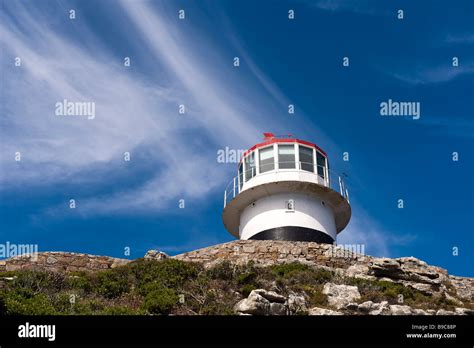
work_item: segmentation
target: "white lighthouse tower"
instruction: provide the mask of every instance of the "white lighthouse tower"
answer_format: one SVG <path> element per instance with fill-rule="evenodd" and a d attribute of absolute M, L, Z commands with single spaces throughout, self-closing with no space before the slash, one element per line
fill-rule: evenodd
<path fill-rule="evenodd" d="M 245 152 L 239 163 L 238 174 L 228 185 L 224 194 L 224 208 L 222 216 L 225 227 L 231 234 L 240 239 L 307 241 L 322 243 L 333 243 L 338 235 L 347 225 L 351 216 L 351 209 L 348 192 L 341 177 L 336 177 L 335 183 L 331 182 L 328 159 L 326 153 L 313 143 L 289 137 L 277 137 L 270 133 L 264 133 L 264 142 L 255 145 Z M 331 188 L 335 184 L 336 189 Z"/>

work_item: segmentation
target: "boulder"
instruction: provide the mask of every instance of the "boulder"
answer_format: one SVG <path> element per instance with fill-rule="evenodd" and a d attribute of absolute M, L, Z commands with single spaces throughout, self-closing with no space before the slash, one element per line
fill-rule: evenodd
<path fill-rule="evenodd" d="M 395 259 L 385 258 L 374 258 L 370 264 L 369 262 L 369 274 L 378 277 L 387 277 L 393 279 L 397 279 L 409 281 L 417 283 L 425 283 L 439 286 L 443 281 L 447 280 L 447 271 L 441 268 L 427 265 L 425 262 L 413 257 L 404 257 Z"/>
<path fill-rule="evenodd" d="M 326 283 L 324 287 L 322 292 L 327 295 L 328 299 L 328 303 L 332 306 L 338 309 L 342 309 L 343 308 L 350 303 L 356 300 L 360 299 L 360 294 L 358 290 L 357 286 L 342 285 L 338 285 L 333 283 Z"/>
<path fill-rule="evenodd" d="M 270 301 L 269 301 L 258 293 L 253 290 L 246 299 L 239 301 L 234 307 L 235 312 L 248 314 L 255 315 L 268 315 L 270 311 Z"/>
<path fill-rule="evenodd" d="M 344 313 L 337 311 L 332 310 L 324 308 L 317 307 L 311 308 L 308 313 L 308 315 L 344 315 Z"/>
<path fill-rule="evenodd" d="M 169 256 L 165 253 L 158 250 L 148 250 L 144 257 L 146 259 L 161 260 L 169 258 Z"/>
<path fill-rule="evenodd" d="M 371 301 L 367 301 L 362 303 L 358 306 L 358 311 L 362 313 L 362 314 L 377 315 L 385 315 L 390 314 L 390 307 L 387 301 L 384 301 L 379 303 L 375 303 Z"/>
<path fill-rule="evenodd" d="M 262 289 L 257 289 L 252 291 L 260 295 L 266 299 L 271 302 L 283 303 L 286 301 L 286 297 L 279 294 L 273 291 L 269 291 Z"/>
<path fill-rule="evenodd" d="M 305 312 L 307 312 L 307 306 L 305 297 L 301 295 L 291 294 L 289 294 L 287 301 L 287 306 L 290 313 L 293 314 Z"/>
<path fill-rule="evenodd" d="M 288 310 L 287 306 L 281 303 L 279 303 L 273 302 L 275 303 L 270 303 L 270 305 L 268 315 L 286 315 L 288 314 Z"/>
<path fill-rule="evenodd" d="M 389 314 L 394 315 L 412 315 L 413 313 L 412 308 L 406 305 L 390 305 L 389 308 L 391 313 Z"/>
<path fill-rule="evenodd" d="M 459 315 L 474 315 L 474 311 L 473 309 L 457 307 L 456 309 L 455 307 L 455 313 Z"/>
<path fill-rule="evenodd" d="M 234 312 L 255 315 L 284 315 L 288 314 L 288 308 L 286 304 L 287 299 L 283 296 L 278 294 L 275 292 L 262 289 L 257 289 L 252 291 L 247 298 L 240 301 L 234 306 Z"/>
<path fill-rule="evenodd" d="M 453 315 L 457 314 L 455 312 L 442 309 L 441 309 L 436 312 L 436 315 Z"/>

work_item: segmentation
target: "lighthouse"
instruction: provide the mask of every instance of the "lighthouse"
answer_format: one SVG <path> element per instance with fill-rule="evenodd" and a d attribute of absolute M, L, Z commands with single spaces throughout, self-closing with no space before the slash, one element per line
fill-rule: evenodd
<path fill-rule="evenodd" d="M 288 136 L 282 137 L 269 133 L 264 133 L 264 140 L 245 151 L 238 165 L 237 175 L 231 180 L 224 192 L 224 207 L 222 215 L 224 225 L 231 234 L 240 239 L 247 240 L 270 240 L 311 241 L 321 243 L 332 243 L 336 241 L 336 236 L 348 225 L 351 215 L 351 209 L 348 191 L 341 176 L 334 176 L 329 169 L 329 161 L 325 151 L 313 143 Z"/>

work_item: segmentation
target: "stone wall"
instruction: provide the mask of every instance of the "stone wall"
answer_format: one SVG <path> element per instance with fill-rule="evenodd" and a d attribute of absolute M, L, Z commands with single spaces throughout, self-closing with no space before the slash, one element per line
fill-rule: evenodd
<path fill-rule="evenodd" d="M 57 252 L 40 252 L 35 254 L 18 256 L 5 260 L 0 261 L 0 271 L 11 271 L 23 269 L 46 270 L 57 272 L 84 271 L 102 270 L 116 267 L 131 262 L 131 260 L 115 258 L 106 256 L 99 256 L 79 253 Z"/>
<path fill-rule="evenodd" d="M 359 254 L 328 244 L 320 244 L 313 242 L 297 242 L 283 241 L 261 240 L 238 240 L 197 250 L 174 256 L 177 259 L 187 261 L 200 262 L 208 266 L 220 261 L 226 260 L 232 263 L 239 264 L 244 264 L 251 260 L 257 264 L 264 266 L 297 261 L 305 264 L 325 266 L 329 267 L 346 269 L 352 265 L 361 263 L 366 264 L 372 259 L 372 257 Z"/>

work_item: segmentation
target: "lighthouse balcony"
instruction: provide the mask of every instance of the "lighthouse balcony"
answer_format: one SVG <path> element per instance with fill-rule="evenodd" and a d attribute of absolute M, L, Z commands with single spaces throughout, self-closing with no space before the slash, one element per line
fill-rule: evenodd
<path fill-rule="evenodd" d="M 349 193 L 341 176 L 337 175 L 328 169 L 325 160 L 323 164 L 314 164 L 313 162 L 291 161 L 283 161 L 276 163 L 258 163 L 251 166 L 246 170 L 239 170 L 239 174 L 229 182 L 224 193 L 224 207 L 238 195 L 244 191 L 249 190 L 262 185 L 281 182 L 293 182 L 315 184 L 336 191 L 349 203 Z"/>

